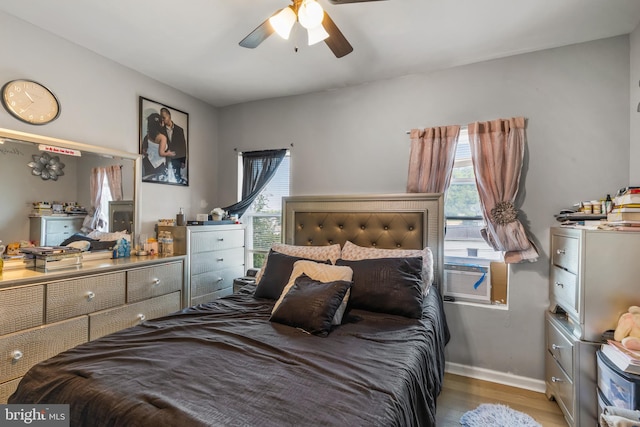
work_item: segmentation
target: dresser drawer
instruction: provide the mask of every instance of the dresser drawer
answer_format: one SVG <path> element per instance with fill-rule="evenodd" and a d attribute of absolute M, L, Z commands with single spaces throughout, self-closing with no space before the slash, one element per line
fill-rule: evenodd
<path fill-rule="evenodd" d="M 244 248 L 239 247 L 237 248 L 227 249 L 218 251 L 197 253 L 191 256 L 191 263 L 190 265 L 191 275 L 196 275 L 209 272 L 216 271 L 231 267 L 244 266 Z"/>
<path fill-rule="evenodd" d="M 597 382 L 599 390 L 607 401 L 613 406 L 633 410 L 640 409 L 640 376 L 623 372 L 616 368 L 601 351 L 596 352 L 597 360 Z"/>
<path fill-rule="evenodd" d="M 194 232 L 193 233 L 191 238 L 190 249 L 191 254 L 196 254 L 202 252 L 207 252 L 237 247 L 244 247 L 244 230 L 214 230 L 216 231 Z"/>
<path fill-rule="evenodd" d="M 560 268 L 556 266 L 552 266 L 550 273 L 550 281 L 551 291 L 557 303 L 561 304 L 565 310 L 577 312 L 577 298 L 578 280 L 575 274 Z"/>
<path fill-rule="evenodd" d="M 225 296 L 230 295 L 234 292 L 232 288 L 224 288 L 213 292 L 199 296 L 191 299 L 191 305 L 196 305 L 210 302 Z"/>
<path fill-rule="evenodd" d="M 556 400 L 566 417 L 570 418 L 570 424 L 573 424 L 574 414 L 574 395 L 573 382 L 565 373 L 551 354 L 547 350 L 545 357 L 546 382 Z"/>
<path fill-rule="evenodd" d="M 127 302 L 134 302 L 182 290 L 183 282 L 183 265 L 181 261 L 173 263 L 132 270 L 127 272 Z"/>
<path fill-rule="evenodd" d="M 46 322 L 49 323 L 124 304 L 125 302 L 126 286 L 125 281 L 126 277 L 125 272 L 120 272 L 102 275 L 92 276 L 79 279 L 51 283 L 47 285 L 46 298 Z"/>
<path fill-rule="evenodd" d="M 554 264 L 575 274 L 578 274 L 579 270 L 579 239 L 576 237 L 572 237 L 557 235 L 552 235 L 552 260 Z"/>
<path fill-rule="evenodd" d="M 87 341 L 88 335 L 88 317 L 84 316 L 72 319 L 11 334 L 0 338 L 0 354 L 2 358 L 0 364 L 0 382 L 12 380 L 24 375 L 30 367 L 37 363 L 75 346 Z"/>
<path fill-rule="evenodd" d="M 80 231 L 83 222 L 83 218 L 78 218 L 68 219 L 64 219 L 56 220 L 46 219 L 46 226 L 45 230 L 46 234 L 60 233 L 73 234 Z"/>
<path fill-rule="evenodd" d="M 0 384 L 0 404 L 6 404 L 9 398 L 16 390 L 21 379 L 21 377 L 16 379 Z"/>
<path fill-rule="evenodd" d="M 0 291 L 0 335 L 31 328 L 42 324 L 44 316 L 43 310 L 44 296 L 44 285 L 29 286 L 4 290 Z"/>
<path fill-rule="evenodd" d="M 124 306 L 95 313 L 89 315 L 90 321 L 89 339 L 93 340 L 117 331 L 123 329 L 137 325 L 143 321 L 157 318 L 178 311 L 181 306 L 181 292 L 176 292 L 139 302 Z"/>
<path fill-rule="evenodd" d="M 224 289 L 229 289 L 231 294 L 233 290 L 233 280 L 244 275 L 243 266 L 238 266 L 220 270 L 191 276 L 191 299 Z"/>
<path fill-rule="evenodd" d="M 563 334 L 561 330 L 556 327 L 549 319 L 546 323 L 547 327 L 546 335 L 547 339 L 547 349 L 565 372 L 572 380 L 573 372 L 573 365 L 574 347 L 572 342 Z"/>

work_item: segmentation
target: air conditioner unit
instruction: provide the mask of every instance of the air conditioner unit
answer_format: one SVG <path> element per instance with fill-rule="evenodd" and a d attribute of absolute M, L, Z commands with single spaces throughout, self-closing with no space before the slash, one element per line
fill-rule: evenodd
<path fill-rule="evenodd" d="M 444 295 L 453 297 L 458 300 L 486 303 L 491 303 L 491 290 L 490 271 L 489 266 L 450 264 L 445 264 L 444 269 Z"/>

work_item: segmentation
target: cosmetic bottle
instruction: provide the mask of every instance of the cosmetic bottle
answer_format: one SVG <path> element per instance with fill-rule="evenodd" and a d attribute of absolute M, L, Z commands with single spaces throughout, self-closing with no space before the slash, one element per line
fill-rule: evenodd
<path fill-rule="evenodd" d="M 183 208 L 180 208 L 180 210 L 178 214 L 176 216 L 176 225 L 179 226 L 184 226 L 185 224 L 185 220 Z"/>

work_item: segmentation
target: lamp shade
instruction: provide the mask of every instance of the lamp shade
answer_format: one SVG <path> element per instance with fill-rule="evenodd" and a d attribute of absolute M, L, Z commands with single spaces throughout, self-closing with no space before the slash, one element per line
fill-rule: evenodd
<path fill-rule="evenodd" d="M 329 35 L 322 25 L 315 26 L 317 27 L 307 29 L 308 35 L 308 45 L 310 46 L 320 42 L 324 40 L 329 37 Z"/>
<path fill-rule="evenodd" d="M 314 0 L 306 0 L 300 5 L 298 12 L 298 20 L 303 27 L 307 29 L 314 28 L 320 25 L 324 17 L 324 11 L 321 5 Z"/>
<path fill-rule="evenodd" d="M 269 22 L 276 32 L 284 39 L 288 39 L 293 26 L 296 21 L 296 15 L 293 9 L 289 6 L 282 9 L 280 12 L 269 18 Z"/>

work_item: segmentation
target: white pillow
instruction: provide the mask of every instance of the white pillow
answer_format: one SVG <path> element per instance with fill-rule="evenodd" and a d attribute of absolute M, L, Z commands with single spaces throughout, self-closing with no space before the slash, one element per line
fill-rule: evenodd
<path fill-rule="evenodd" d="M 350 267 L 344 266 L 337 266 L 318 263 L 313 261 L 299 260 L 294 263 L 292 272 L 288 282 L 274 306 L 271 313 L 274 313 L 286 295 L 293 286 L 295 282 L 296 278 L 304 274 L 316 281 L 324 283 L 342 280 L 352 282 L 353 275 L 353 271 Z M 342 302 L 335 314 L 332 323 L 334 325 L 341 325 L 342 318 L 347 306 L 350 290 L 348 290 L 344 297 Z"/>
<path fill-rule="evenodd" d="M 88 251 L 90 247 L 90 242 L 85 240 L 79 240 L 70 243 L 65 246 L 69 247 L 79 249 L 82 251 Z"/>
<path fill-rule="evenodd" d="M 273 243 L 271 249 L 282 254 L 319 261 L 323 261 L 330 260 L 333 265 L 341 254 L 341 249 L 340 244 L 336 244 L 324 246 L 300 246 L 278 243 Z M 256 283 L 259 283 L 267 263 L 267 258 L 265 262 L 256 275 Z"/>
<path fill-rule="evenodd" d="M 409 249 L 385 249 L 362 247 L 355 244 L 347 240 L 342 249 L 341 258 L 345 260 L 357 261 L 367 259 L 410 257 L 422 257 L 422 265 L 423 291 L 426 293 L 433 281 L 433 256 L 430 248 L 426 247 L 422 249 L 413 250 Z"/>

